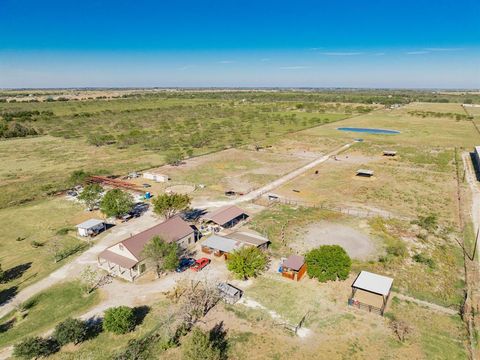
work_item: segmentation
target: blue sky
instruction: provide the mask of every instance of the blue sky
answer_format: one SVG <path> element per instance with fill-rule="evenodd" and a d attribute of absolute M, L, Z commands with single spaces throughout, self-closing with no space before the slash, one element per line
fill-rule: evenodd
<path fill-rule="evenodd" d="M 406 0 L 401 2 L 381 1 L 297 1 L 225 0 L 221 1 L 101 0 L 66 1 L 0 0 L 0 87 L 147 86 L 225 86 L 408 87 L 480 88 L 480 0 L 449 1 Z"/>

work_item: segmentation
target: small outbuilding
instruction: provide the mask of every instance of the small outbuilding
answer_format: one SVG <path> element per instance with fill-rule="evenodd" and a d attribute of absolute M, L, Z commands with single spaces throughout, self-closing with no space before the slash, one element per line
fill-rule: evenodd
<path fill-rule="evenodd" d="M 229 238 L 216 235 L 212 235 L 205 240 L 201 245 L 202 252 L 209 254 L 212 254 L 217 257 L 224 256 L 225 259 L 227 259 L 229 254 L 238 249 L 243 245 L 240 242 Z"/>
<path fill-rule="evenodd" d="M 240 300 L 243 294 L 243 291 L 232 285 L 228 283 L 224 282 L 218 284 L 217 288 L 220 296 L 226 303 L 233 304 Z"/>
<path fill-rule="evenodd" d="M 303 256 L 295 255 L 291 255 L 281 263 L 281 269 L 282 276 L 293 280 L 300 281 L 304 275 L 306 271 L 306 265 L 305 260 Z"/>
<path fill-rule="evenodd" d="M 358 169 L 356 173 L 357 176 L 366 177 L 372 177 L 374 175 L 374 171 L 373 170 L 365 169 Z"/>
<path fill-rule="evenodd" d="M 247 213 L 242 209 L 234 205 L 226 206 L 210 212 L 202 216 L 202 221 L 206 223 L 212 223 L 221 227 L 222 228 L 231 228 L 240 222 L 247 219 L 249 217 Z"/>
<path fill-rule="evenodd" d="M 103 220 L 95 219 L 90 219 L 76 226 L 79 235 L 83 237 L 88 237 L 95 236 L 106 229 L 106 225 Z"/>
<path fill-rule="evenodd" d="M 267 250 L 268 246 L 271 242 L 266 238 L 259 234 L 252 232 L 241 231 L 237 231 L 232 233 L 228 235 L 228 238 L 235 240 L 247 246 L 253 246 L 258 248 L 262 250 Z"/>
<path fill-rule="evenodd" d="M 384 156 L 391 157 L 395 157 L 397 153 L 396 151 L 390 150 L 384 150 L 383 153 Z"/>
<path fill-rule="evenodd" d="M 375 312 L 383 316 L 390 295 L 393 282 L 392 278 L 362 270 L 353 283 L 351 296 L 348 301 L 349 305 L 364 309 L 370 312 Z"/>
<path fill-rule="evenodd" d="M 143 177 L 146 179 L 152 180 L 156 182 L 168 182 L 170 179 L 171 178 L 167 175 L 153 171 L 143 172 Z"/>

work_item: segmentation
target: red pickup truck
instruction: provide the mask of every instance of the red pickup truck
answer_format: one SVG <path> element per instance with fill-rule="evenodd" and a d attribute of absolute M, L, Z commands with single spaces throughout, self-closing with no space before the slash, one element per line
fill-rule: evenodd
<path fill-rule="evenodd" d="M 201 258 L 197 260 L 196 260 L 194 265 L 190 268 L 194 271 L 199 272 L 211 262 L 211 260 L 207 258 Z"/>

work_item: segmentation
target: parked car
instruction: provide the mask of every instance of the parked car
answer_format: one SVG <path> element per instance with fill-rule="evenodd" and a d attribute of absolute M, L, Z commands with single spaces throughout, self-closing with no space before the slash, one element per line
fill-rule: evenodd
<path fill-rule="evenodd" d="M 196 263 L 195 259 L 191 258 L 181 258 L 179 262 L 179 264 L 177 268 L 176 267 L 176 272 L 180 273 L 191 267 Z"/>
<path fill-rule="evenodd" d="M 198 272 L 200 271 L 208 265 L 211 261 L 210 259 L 206 258 L 201 258 L 197 260 L 196 260 L 194 265 L 191 268 L 193 271 Z"/>
<path fill-rule="evenodd" d="M 143 188 L 149 188 L 152 186 L 149 184 L 146 183 L 142 184 Z"/>

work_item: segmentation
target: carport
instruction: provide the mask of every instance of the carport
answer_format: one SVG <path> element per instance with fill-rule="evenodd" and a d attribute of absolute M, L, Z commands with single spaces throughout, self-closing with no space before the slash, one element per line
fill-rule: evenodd
<path fill-rule="evenodd" d="M 352 294 L 348 301 L 348 305 L 368 310 L 370 312 L 376 312 L 383 316 L 390 295 L 393 282 L 393 279 L 385 276 L 376 274 L 366 271 L 361 271 L 355 280 L 352 285 Z"/>

